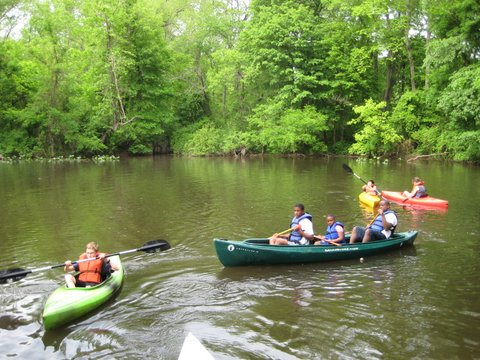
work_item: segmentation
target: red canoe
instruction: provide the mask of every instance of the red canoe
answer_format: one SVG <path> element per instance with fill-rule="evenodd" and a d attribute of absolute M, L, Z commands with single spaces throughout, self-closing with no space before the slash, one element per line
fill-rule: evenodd
<path fill-rule="evenodd" d="M 448 207 L 448 201 L 436 198 L 430 196 L 419 198 L 414 198 L 408 199 L 400 192 L 386 191 L 382 191 L 381 193 L 383 197 L 389 200 L 400 204 L 409 205 L 418 205 L 428 207 L 440 207 L 444 208 Z"/>

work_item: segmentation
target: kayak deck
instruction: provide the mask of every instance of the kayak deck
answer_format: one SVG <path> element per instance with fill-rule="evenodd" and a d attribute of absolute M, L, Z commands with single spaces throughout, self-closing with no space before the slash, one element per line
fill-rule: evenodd
<path fill-rule="evenodd" d="M 359 195 L 359 201 L 366 206 L 373 209 L 377 207 L 378 207 L 379 203 L 381 199 L 379 196 L 369 194 L 365 192 L 361 192 Z"/>
<path fill-rule="evenodd" d="M 124 272 L 123 267 L 118 256 L 112 256 L 112 260 L 116 261 L 120 265 L 120 269 L 112 273 L 105 281 L 98 285 L 86 288 L 84 287 L 68 288 L 64 285 L 55 290 L 46 301 L 42 317 L 45 329 L 48 330 L 54 329 L 78 318 L 94 310 L 114 296 L 121 288 L 124 278 Z"/>

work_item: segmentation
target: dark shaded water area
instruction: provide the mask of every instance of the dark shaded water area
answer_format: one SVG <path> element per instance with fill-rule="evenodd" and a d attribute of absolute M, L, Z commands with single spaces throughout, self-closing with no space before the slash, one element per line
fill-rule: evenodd
<path fill-rule="evenodd" d="M 19 267 L 29 269 L 61 263 L 68 259 L 76 259 L 88 241 L 97 241 L 104 251 L 113 252 L 136 248 L 153 239 L 167 239 L 173 247 L 169 251 L 154 254 L 134 253 L 121 257 L 126 273 L 125 284 L 117 297 L 88 316 L 58 330 L 44 331 L 41 315 L 46 298 L 64 281 L 62 268 L 31 274 L 21 281 L 0 286 L 0 357 L 38 359 L 176 359 L 188 332 L 194 333 L 216 359 L 480 359 L 480 206 L 480 168 L 461 164 L 429 162 L 402 162 L 374 163 L 343 159 L 300 159 L 268 158 L 238 159 L 153 157 L 124 159 L 118 162 L 98 164 L 87 162 L 55 164 L 38 163 L 0 164 L 0 269 Z M 214 252 L 211 239 L 218 237 L 239 240 L 249 237 L 265 237 L 288 228 L 295 203 L 302 202 L 313 216 L 316 232 L 325 232 L 325 215 L 332 213 L 350 229 L 355 225 L 367 224 L 373 215 L 357 201 L 362 182 L 341 168 L 344 161 L 365 180 L 375 179 L 380 190 L 409 190 L 413 175 L 424 179 L 432 196 L 449 200 L 449 210 L 429 210 L 393 205 L 400 221 L 397 231 L 416 229 L 420 232 L 414 246 L 364 259 L 305 265 L 223 268 Z"/>

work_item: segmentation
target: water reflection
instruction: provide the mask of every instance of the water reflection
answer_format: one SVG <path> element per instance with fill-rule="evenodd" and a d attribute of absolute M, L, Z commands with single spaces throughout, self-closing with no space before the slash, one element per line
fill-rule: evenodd
<path fill-rule="evenodd" d="M 391 162 L 387 164 L 349 162 L 354 170 L 391 188 L 403 188 L 420 168 L 432 191 L 442 189 L 442 197 L 451 200 L 449 211 L 425 210 L 394 205 L 400 220 L 398 232 L 416 228 L 420 232 L 414 246 L 367 258 L 361 263 L 357 260 L 305 265 L 253 267 L 224 269 L 216 257 L 211 243 L 214 237 L 237 239 L 268 236 L 285 228 L 291 219 L 291 204 L 301 201 L 314 216 L 316 230 L 324 231 L 324 216 L 332 212 L 350 229 L 355 225 L 369 223 L 373 213 L 359 207 L 358 194 L 361 182 L 343 172 L 341 159 L 220 159 L 189 159 L 158 157 L 123 160 L 115 164 L 36 165 L 0 167 L 0 185 L 9 191 L 0 192 L 0 253 L 0 269 L 15 267 L 32 268 L 60 263 L 79 254 L 88 240 L 98 240 L 104 250 L 115 251 L 139 247 L 149 239 L 166 238 L 173 248 L 158 254 L 132 254 L 122 258 L 126 271 L 125 285 L 115 300 L 83 319 L 53 332 L 45 332 L 41 323 L 41 314 L 46 297 L 62 282 L 62 269 L 33 274 L 18 282 L 0 286 L 0 342 L 9 346 L 0 348 L 0 357 L 64 359 L 68 358 L 177 359 L 185 336 L 191 330 L 217 359 L 328 359 L 480 358 L 477 323 L 480 311 L 477 304 L 480 291 L 478 254 L 480 247 L 478 169 L 457 164 L 424 163 L 420 165 Z M 459 193 L 455 185 L 460 182 L 465 190 Z"/>

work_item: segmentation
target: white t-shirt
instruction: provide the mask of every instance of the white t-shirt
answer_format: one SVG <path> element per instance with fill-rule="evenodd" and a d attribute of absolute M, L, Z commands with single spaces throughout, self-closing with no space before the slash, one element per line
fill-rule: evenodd
<path fill-rule="evenodd" d="M 398 221 L 396 215 L 392 212 L 388 212 L 390 213 L 385 214 L 385 218 L 386 222 L 392 225 L 392 226 L 396 226 Z M 381 231 L 386 236 L 387 240 L 391 235 L 391 230 L 389 229 L 385 229 Z"/>
<path fill-rule="evenodd" d="M 303 219 L 298 223 L 301 225 L 302 231 L 312 235 L 314 234 L 313 227 L 313 222 L 306 218 L 304 219 Z M 302 242 L 307 241 L 307 243 L 309 242 L 307 238 L 306 240 L 305 237 L 302 237 Z"/>

